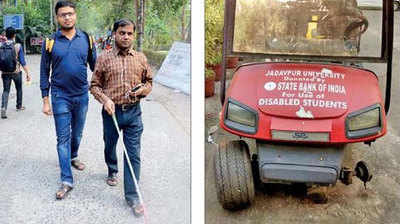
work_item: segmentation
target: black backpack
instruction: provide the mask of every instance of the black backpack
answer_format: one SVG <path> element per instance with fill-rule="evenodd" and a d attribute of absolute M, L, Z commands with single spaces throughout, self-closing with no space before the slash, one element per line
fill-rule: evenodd
<path fill-rule="evenodd" d="M 5 42 L 0 45 L 0 69 L 2 72 L 6 72 L 11 73 L 16 71 L 17 63 L 16 52 L 15 48 L 15 44 L 12 42 Z"/>

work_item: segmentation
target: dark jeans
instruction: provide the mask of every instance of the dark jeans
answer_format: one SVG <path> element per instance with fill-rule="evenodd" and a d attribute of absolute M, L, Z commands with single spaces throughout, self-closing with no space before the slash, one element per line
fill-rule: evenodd
<path fill-rule="evenodd" d="M 22 72 L 17 72 L 19 73 L 3 74 L 2 73 L 3 87 L 2 101 L 1 108 L 3 109 L 7 109 L 9 94 L 11 85 L 11 81 L 14 81 L 15 89 L 16 87 L 17 96 L 16 107 L 17 109 L 21 108 L 22 104 Z"/>
<path fill-rule="evenodd" d="M 125 111 L 122 111 L 121 107 L 117 106 L 115 111 L 119 127 L 123 130 L 123 141 L 135 174 L 137 181 L 139 181 L 140 175 L 140 161 L 141 137 L 143 129 L 140 104 L 138 103 Z M 102 112 L 103 122 L 103 137 L 105 144 L 105 148 L 104 152 L 105 156 L 105 161 L 107 165 L 109 174 L 118 172 L 117 158 L 116 147 L 119 136 L 114 124 L 111 116 L 103 108 Z M 132 204 L 135 200 L 138 200 L 138 194 L 134 185 L 134 182 L 124 154 L 124 186 L 125 198 L 128 204 Z"/>
<path fill-rule="evenodd" d="M 78 157 L 78 151 L 86 118 L 88 107 L 88 93 L 78 96 L 70 97 L 60 96 L 56 93 L 52 93 L 51 98 L 52 108 L 54 116 L 57 139 L 57 148 L 61 173 L 61 182 L 67 185 L 73 186 L 73 178 L 71 168 L 71 159 Z"/>

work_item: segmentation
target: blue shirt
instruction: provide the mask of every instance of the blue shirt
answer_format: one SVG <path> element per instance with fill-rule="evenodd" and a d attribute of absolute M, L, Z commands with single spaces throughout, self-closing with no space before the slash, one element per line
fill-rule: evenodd
<path fill-rule="evenodd" d="M 96 51 L 93 43 L 92 53 L 93 57 L 88 59 L 89 41 L 86 35 L 78 29 L 76 29 L 76 35 L 70 40 L 63 35 L 59 29 L 53 36 L 54 38 L 54 45 L 50 54 L 46 52 L 45 45 L 45 41 L 42 46 L 42 51 L 40 73 L 40 86 L 42 94 L 42 98 L 49 95 L 49 90 L 51 86 L 51 92 L 61 96 L 76 96 L 81 95 L 88 91 L 87 68 L 87 62 L 93 72 L 96 59 Z M 51 82 L 49 82 L 50 70 L 50 64 L 52 72 L 51 77 Z"/>
<path fill-rule="evenodd" d="M 21 44 L 20 52 L 19 50 L 18 56 L 18 60 L 21 65 L 24 66 L 26 65 L 26 62 L 24 57 L 24 53 L 22 45 Z"/>

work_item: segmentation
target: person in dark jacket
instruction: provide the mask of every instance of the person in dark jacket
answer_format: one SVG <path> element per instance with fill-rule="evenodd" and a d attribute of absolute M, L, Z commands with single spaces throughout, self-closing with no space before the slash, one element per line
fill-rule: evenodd
<path fill-rule="evenodd" d="M 16 52 L 17 65 L 15 71 L 10 73 L 2 72 L 3 88 L 2 100 L 1 107 L 1 118 L 6 120 L 7 116 L 6 113 L 8 104 L 9 92 L 10 92 L 11 82 L 13 81 L 15 85 L 17 95 L 16 106 L 17 111 L 21 111 L 26 108 L 22 105 L 23 92 L 22 94 L 22 75 L 21 66 L 26 74 L 26 82 L 30 82 L 31 78 L 25 59 L 23 49 L 21 44 L 15 42 L 16 34 L 16 30 L 12 27 L 8 27 L 6 30 L 6 36 L 7 40 L 0 44 L 13 44 Z"/>

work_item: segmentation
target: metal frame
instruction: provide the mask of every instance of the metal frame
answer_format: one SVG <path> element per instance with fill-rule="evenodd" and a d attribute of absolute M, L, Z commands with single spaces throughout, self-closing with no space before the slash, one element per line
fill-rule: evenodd
<path fill-rule="evenodd" d="M 360 62 L 379 63 L 386 63 L 387 65 L 385 101 L 385 110 L 387 114 L 390 106 L 391 92 L 392 68 L 393 40 L 393 26 L 394 22 L 393 19 L 394 15 L 393 8 L 393 0 L 383 0 L 382 19 L 382 34 L 381 57 L 360 57 L 330 56 L 308 55 L 292 55 L 274 54 L 252 53 L 234 52 L 233 47 L 234 23 L 236 7 L 236 0 L 225 0 L 224 27 L 224 33 L 223 54 L 222 61 L 223 71 L 220 92 L 220 96 L 221 104 L 224 104 L 226 92 L 226 57 L 231 56 L 235 56 L 258 59 L 267 58 L 294 59 L 316 61 L 326 61 Z"/>

